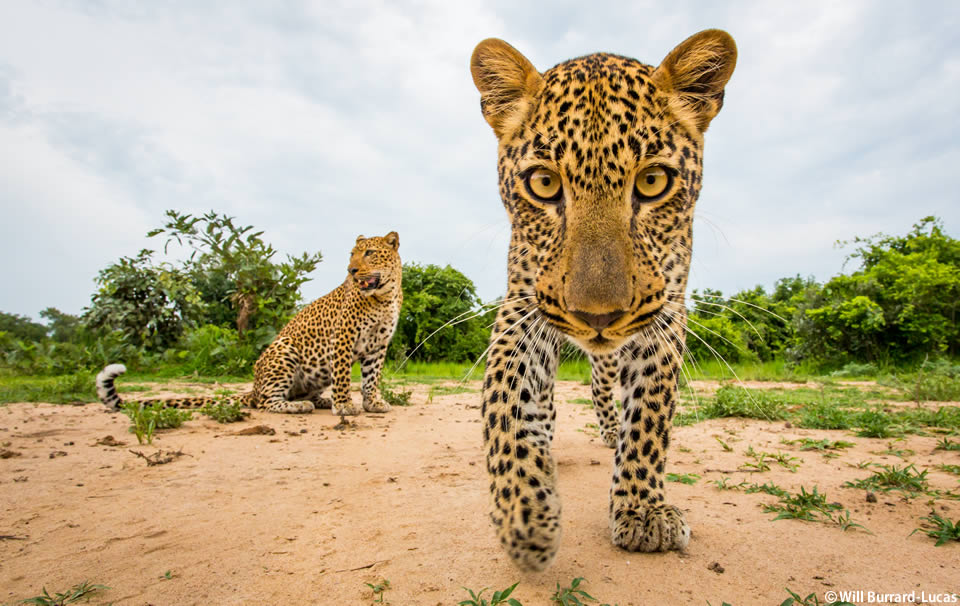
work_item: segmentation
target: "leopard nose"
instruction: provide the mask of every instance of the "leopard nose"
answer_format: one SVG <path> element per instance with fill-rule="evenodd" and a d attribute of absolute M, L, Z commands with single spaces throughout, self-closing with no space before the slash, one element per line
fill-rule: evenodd
<path fill-rule="evenodd" d="M 358 268 L 356 267 L 349 267 L 349 272 L 351 275 L 355 275 L 358 271 Z"/>
<path fill-rule="evenodd" d="M 621 310 L 617 310 L 612 312 L 601 314 L 596 314 L 579 311 L 572 311 L 571 313 L 588 324 L 591 328 L 600 331 L 609 326 L 624 315 L 625 311 Z"/>

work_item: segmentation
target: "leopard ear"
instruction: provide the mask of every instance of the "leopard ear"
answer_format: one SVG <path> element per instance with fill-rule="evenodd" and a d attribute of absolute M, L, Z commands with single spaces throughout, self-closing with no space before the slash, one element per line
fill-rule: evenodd
<path fill-rule="evenodd" d="M 391 245 L 395 249 L 399 249 L 399 237 L 397 232 L 392 231 L 384 237 L 387 243 Z"/>
<path fill-rule="evenodd" d="M 711 29 L 694 34 L 670 52 L 653 74 L 654 83 L 670 96 L 670 108 L 680 120 L 692 123 L 700 132 L 704 132 L 722 107 L 725 87 L 735 68 L 738 50 L 733 39 L 726 31 Z"/>
<path fill-rule="evenodd" d="M 540 92 L 543 86 L 543 79 L 531 63 L 517 50 L 502 40 L 491 38 L 479 43 L 472 54 L 471 61 L 471 73 L 475 84 L 481 95 L 481 107 L 484 117 L 499 139 L 515 131 L 529 115 L 533 108 L 536 95 Z"/>
<path fill-rule="evenodd" d="M 359 235 L 356 240 L 356 244 L 358 244 L 362 242 L 362 241 L 366 239 L 363 235 Z"/>

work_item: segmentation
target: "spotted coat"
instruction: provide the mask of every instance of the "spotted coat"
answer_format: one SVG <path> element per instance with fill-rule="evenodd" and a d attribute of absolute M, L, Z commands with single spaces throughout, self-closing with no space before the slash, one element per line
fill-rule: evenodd
<path fill-rule="evenodd" d="M 483 386 L 483 433 L 491 499 L 490 514 L 501 544 L 519 568 L 542 570 L 555 558 L 561 538 L 561 506 L 551 448 L 556 416 L 552 398 L 560 345 L 572 340 L 592 357 L 594 400 L 607 398 L 597 411 L 605 442 L 615 446 L 609 513 L 612 542 L 632 552 L 682 549 L 691 535 L 680 509 L 665 502 L 663 477 L 686 329 L 684 298 L 691 252 L 693 211 L 701 186 L 703 133 L 722 105 L 724 88 L 735 66 L 736 48 L 728 33 L 709 29 L 683 42 L 656 68 L 625 57 L 599 53 L 568 61 L 540 74 L 521 53 L 501 40 L 481 41 L 471 58 L 471 72 L 481 95 L 481 111 L 498 138 L 498 172 L 501 196 L 512 225 L 507 292 L 494 326 Z M 623 407 L 618 419 L 609 396 L 617 382 Z"/>
<path fill-rule="evenodd" d="M 292 319 L 259 357 L 254 368 L 253 390 L 228 400 L 247 406 L 283 413 L 305 413 L 321 408 L 331 408 L 335 414 L 354 415 L 360 412 L 350 398 L 350 376 L 352 363 L 360 361 L 362 376 L 362 408 L 369 412 L 386 412 L 390 407 L 379 393 L 379 383 L 387 348 L 395 330 L 402 301 L 401 279 L 402 269 L 398 252 L 399 238 L 395 231 L 383 237 L 358 238 L 352 252 L 346 280 L 333 291 L 309 304 Z M 126 369 L 121 364 L 107 366 L 97 377 L 98 394 L 108 408 L 115 409 L 122 403 L 115 390 L 114 379 Z M 142 405 L 159 401 L 168 407 L 197 408 L 219 401 L 209 396 L 158 400 L 143 400 Z M 328 388 L 332 391 L 331 398 L 323 395 Z"/>

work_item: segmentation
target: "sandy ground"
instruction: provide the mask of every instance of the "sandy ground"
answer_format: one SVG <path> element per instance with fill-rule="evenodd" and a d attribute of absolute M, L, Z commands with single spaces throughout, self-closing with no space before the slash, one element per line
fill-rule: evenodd
<path fill-rule="evenodd" d="M 365 583 L 392 582 L 384 602 L 396 605 L 453 605 L 468 596 L 461 586 L 504 588 L 519 580 L 514 596 L 526 606 L 548 605 L 557 585 L 585 576 L 584 590 L 608 604 L 781 604 L 789 588 L 799 593 L 857 590 L 905 594 L 960 592 L 960 543 L 935 548 L 932 539 L 911 532 L 932 507 L 926 496 L 907 501 L 897 493 L 879 493 L 877 503 L 866 503 L 865 491 L 842 487 L 842 483 L 870 475 L 853 464 L 863 460 L 902 464 L 898 457 L 874 454 L 887 448 L 888 440 L 856 438 L 845 432 L 803 430 L 776 423 L 738 419 L 714 420 L 674 429 L 668 472 L 700 474 L 696 485 L 668 484 L 668 499 L 685 511 L 694 536 L 685 553 L 641 554 L 622 552 L 609 542 L 606 513 L 612 456 L 586 424 L 596 422 L 592 408 L 569 401 L 589 397 L 589 386 L 562 382 L 558 387 L 559 431 L 554 443 L 564 508 L 564 539 L 556 562 L 544 573 L 521 573 L 500 550 L 486 516 L 487 495 L 476 392 L 428 398 L 428 386 L 416 386 L 412 405 L 381 415 L 360 415 L 351 429 L 335 430 L 338 420 L 326 411 L 300 417 L 257 413 L 243 423 L 221 425 L 202 417 L 158 436 L 152 446 L 138 446 L 123 415 L 107 413 L 98 403 L 81 406 L 14 404 L 0 407 L 0 445 L 18 455 L 0 461 L 0 603 L 8 604 L 87 580 L 112 587 L 92 598 L 91 603 L 172 605 L 191 604 L 371 604 L 374 598 Z M 718 490 L 712 481 L 728 475 L 732 482 L 772 482 L 792 491 L 817 486 L 874 534 L 796 520 L 773 521 L 760 505 L 777 501 L 773 496 Z M 937 463 L 960 464 L 960 452 L 934 451 L 936 437 L 910 437 L 896 447 L 916 451 L 908 460 L 929 471 L 932 486 L 957 489 L 957 477 L 931 468 Z M 778 467 L 760 475 L 736 471 L 749 444 L 756 450 L 784 451 L 803 460 L 796 474 Z M 857 444 L 834 460 L 780 442 L 801 437 L 843 439 Z M 169 464 L 150 467 L 130 450 L 151 454 L 159 449 L 186 453 Z M 939 500 L 932 504 L 945 518 L 960 519 L 960 502 Z M 257 425 L 273 427 L 276 435 L 231 435 Z M 124 446 L 97 445 L 107 435 L 126 442 Z M 726 453 L 716 436 L 734 448 Z"/>

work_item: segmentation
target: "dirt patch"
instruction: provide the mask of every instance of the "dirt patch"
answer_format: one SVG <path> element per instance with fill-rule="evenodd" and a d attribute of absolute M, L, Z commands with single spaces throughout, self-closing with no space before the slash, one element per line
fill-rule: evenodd
<path fill-rule="evenodd" d="M 256 426 L 250 427 L 230 433 L 229 435 L 239 436 L 256 435 L 276 435 L 276 430 L 269 426 L 265 425 L 258 425 Z"/>
<path fill-rule="evenodd" d="M 429 386 L 413 386 L 412 406 L 350 419 L 349 431 L 334 429 L 340 419 L 323 410 L 307 415 L 279 415 L 255 411 L 249 421 L 230 426 L 230 432 L 266 424 L 277 430 L 270 439 L 231 437 L 222 426 L 200 415 L 177 430 L 157 432 L 153 449 L 191 454 L 168 465 L 148 466 L 125 449 L 105 447 L 103 435 L 126 436 L 129 419 L 93 404 L 82 407 L 25 404 L 0 407 L 0 431 L 21 456 L 0 461 L 0 535 L 12 538 L 0 541 L 0 603 L 10 604 L 39 594 L 42 587 L 60 591 L 85 580 L 113 588 L 92 597 L 91 604 L 371 604 L 375 598 L 367 585 L 390 580 L 383 602 L 397 605 L 452 605 L 468 597 L 462 587 L 502 589 L 520 581 L 513 595 L 526 606 L 546 606 L 558 583 L 585 576 L 581 588 L 608 604 L 780 604 L 787 596 L 785 586 L 802 595 L 830 590 L 941 593 L 960 590 L 960 544 L 937 547 L 920 533 L 909 535 L 933 506 L 942 517 L 960 519 L 959 502 L 875 492 L 876 502 L 868 502 L 866 491 L 843 486 L 871 473 L 856 466 L 864 461 L 902 465 L 905 461 L 885 453 L 889 440 L 856 438 L 850 432 L 805 430 L 778 423 L 738 419 L 717 419 L 673 429 L 668 473 L 700 477 L 692 485 L 670 482 L 667 499 L 684 510 L 694 535 L 685 553 L 643 554 L 622 552 L 609 542 L 607 503 L 613 456 L 590 426 L 597 422 L 590 406 L 570 402 L 589 397 L 589 386 L 567 381 L 557 385 L 558 432 L 553 445 L 563 506 L 563 541 L 555 564 L 543 574 L 519 573 L 500 549 L 487 517 L 487 480 L 481 442 L 478 382 L 469 383 L 470 393 L 429 396 Z M 777 503 L 774 496 L 718 489 L 714 482 L 728 476 L 730 484 L 770 482 L 792 492 L 815 486 L 873 533 L 796 520 L 775 521 L 760 505 Z M 934 451 L 938 436 L 912 436 L 896 444 L 919 469 L 928 469 L 931 488 L 957 490 L 957 477 L 936 468 L 938 463 L 960 465 L 960 452 Z M 740 472 L 748 449 L 796 456 L 796 473 L 775 464 L 765 473 Z M 856 444 L 833 459 L 784 442 L 801 438 L 843 440 Z M 67 457 L 50 458 L 52 437 Z"/>

